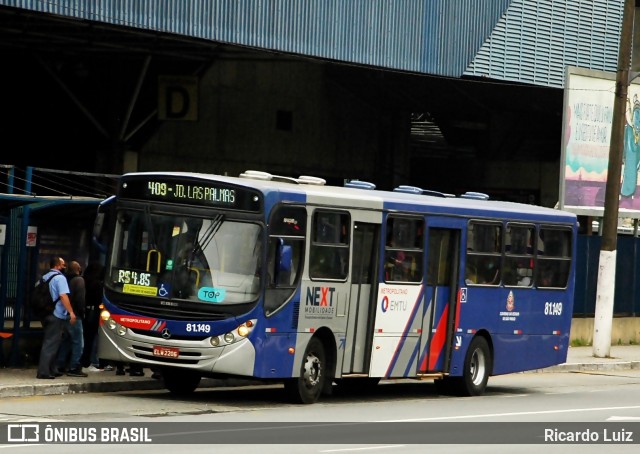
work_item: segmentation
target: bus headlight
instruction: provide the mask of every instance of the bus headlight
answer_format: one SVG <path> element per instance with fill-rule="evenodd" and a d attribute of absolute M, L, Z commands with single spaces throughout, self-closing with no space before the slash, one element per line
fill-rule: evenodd
<path fill-rule="evenodd" d="M 232 344 L 241 340 L 249 336 L 255 326 L 257 320 L 253 319 L 249 320 L 238 326 L 233 330 L 219 336 L 214 336 L 209 339 L 210 344 L 214 347 L 217 347 L 226 344 Z"/>
<path fill-rule="evenodd" d="M 118 326 L 117 322 L 113 319 L 109 318 L 107 321 L 107 325 L 109 328 L 109 329 L 113 330 Z"/>
<path fill-rule="evenodd" d="M 119 325 L 117 327 L 117 332 L 120 336 L 124 336 L 126 334 L 127 330 L 127 329 L 125 326 Z"/>
<path fill-rule="evenodd" d="M 249 335 L 250 329 L 245 325 L 240 325 L 237 330 L 238 335 L 241 337 L 247 337 L 248 333 Z"/>
<path fill-rule="evenodd" d="M 237 330 L 237 334 L 241 337 L 244 338 L 248 336 L 251 332 L 255 326 L 256 320 L 247 320 L 246 322 L 238 326 Z"/>

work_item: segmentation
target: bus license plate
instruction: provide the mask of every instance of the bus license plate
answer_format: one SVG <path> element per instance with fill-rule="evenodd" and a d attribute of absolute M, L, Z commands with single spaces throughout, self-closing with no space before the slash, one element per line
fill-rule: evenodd
<path fill-rule="evenodd" d="M 154 346 L 153 349 L 153 355 L 156 356 L 174 358 L 178 358 L 179 356 L 179 350 L 178 348 L 170 347 L 158 346 Z"/>

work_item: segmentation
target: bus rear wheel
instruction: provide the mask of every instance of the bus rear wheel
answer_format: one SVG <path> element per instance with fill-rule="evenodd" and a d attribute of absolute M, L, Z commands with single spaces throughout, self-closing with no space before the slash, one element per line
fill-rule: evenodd
<path fill-rule="evenodd" d="M 483 394 L 487 385 L 489 376 L 492 370 L 492 360 L 489 346 L 485 338 L 478 336 L 472 340 L 465 357 L 463 373 L 462 377 L 457 377 L 455 382 L 457 394 L 467 396 L 477 396 Z"/>
<path fill-rule="evenodd" d="M 162 380 L 163 378 L 165 388 L 170 391 L 173 395 L 180 396 L 186 396 L 192 394 L 199 385 L 201 378 L 199 374 L 189 370 L 174 368 L 162 368 Z"/>
<path fill-rule="evenodd" d="M 309 343 L 305 351 L 301 365 L 299 377 L 293 378 L 285 381 L 285 390 L 290 399 L 295 403 L 308 404 L 315 403 L 319 398 L 323 390 L 327 372 L 326 356 L 323 344 L 318 338 L 312 338 Z"/>

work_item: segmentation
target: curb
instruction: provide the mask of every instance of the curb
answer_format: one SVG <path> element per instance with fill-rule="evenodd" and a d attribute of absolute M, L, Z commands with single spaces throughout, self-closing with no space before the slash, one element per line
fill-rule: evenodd
<path fill-rule="evenodd" d="M 640 361 L 616 361 L 608 363 L 567 363 L 536 370 L 533 372 L 588 372 L 601 371 L 624 370 L 633 370 L 640 369 Z"/>
<path fill-rule="evenodd" d="M 133 382 L 120 381 L 106 382 L 72 383 L 25 385 L 17 385 L 0 388 L 0 398 L 11 397 L 40 396 L 100 392 L 115 392 L 135 390 L 148 390 L 163 389 L 164 387 L 161 380 L 141 380 Z"/>
<path fill-rule="evenodd" d="M 67 382 L 19 385 L 0 386 L 0 398 L 11 397 L 46 396 L 85 393 L 103 393 L 129 391 L 163 390 L 165 389 L 162 379 L 146 379 L 142 379 L 105 381 L 103 382 L 79 382 L 71 383 Z M 265 384 L 265 382 L 258 382 L 254 380 L 230 379 L 219 379 L 203 378 L 198 387 L 199 389 L 206 388 L 212 388 L 249 386 L 261 384 Z"/>

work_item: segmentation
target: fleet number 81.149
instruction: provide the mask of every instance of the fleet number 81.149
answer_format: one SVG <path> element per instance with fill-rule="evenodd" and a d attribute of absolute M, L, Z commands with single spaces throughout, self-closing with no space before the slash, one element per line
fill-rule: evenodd
<path fill-rule="evenodd" d="M 194 323 L 188 323 L 186 327 L 186 331 L 189 332 L 198 332 L 209 333 L 211 329 L 210 325 L 206 324 Z"/>
<path fill-rule="evenodd" d="M 547 315 L 562 315 L 562 302 L 547 302 L 545 303 L 544 314 Z"/>

